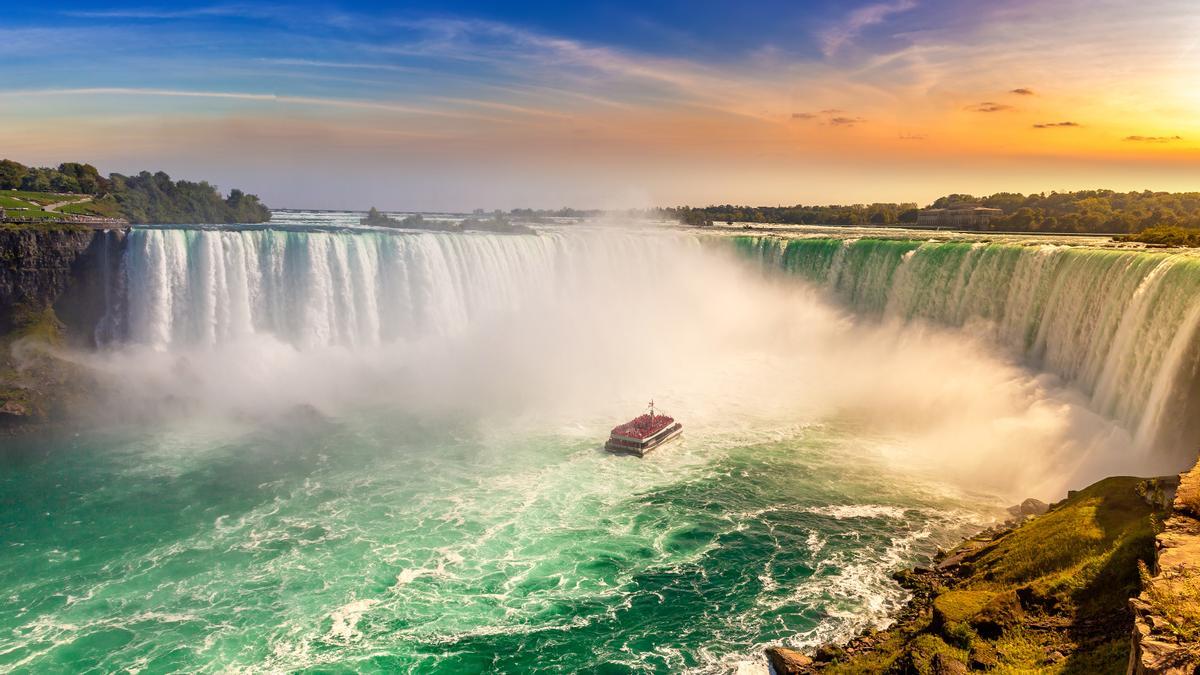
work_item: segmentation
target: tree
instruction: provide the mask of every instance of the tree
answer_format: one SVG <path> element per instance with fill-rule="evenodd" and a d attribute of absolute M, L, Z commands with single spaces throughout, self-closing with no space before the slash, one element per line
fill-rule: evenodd
<path fill-rule="evenodd" d="M 0 161 L 0 189 L 19 189 L 23 179 L 29 170 L 27 167 L 15 161 L 5 159 Z"/>

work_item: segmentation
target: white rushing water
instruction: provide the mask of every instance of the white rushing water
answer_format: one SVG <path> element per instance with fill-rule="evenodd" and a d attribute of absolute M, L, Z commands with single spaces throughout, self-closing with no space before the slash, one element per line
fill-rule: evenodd
<path fill-rule="evenodd" d="M 1134 430 L 1137 446 L 1192 456 L 1197 429 L 1191 428 L 1200 351 L 1197 347 L 1197 328 L 1200 323 L 1200 259 L 1190 253 L 1166 253 L 1055 244 L 1025 244 L 947 241 L 749 237 L 739 239 L 739 246 L 770 268 L 790 271 L 820 285 L 857 311 L 897 322 L 929 321 L 977 333 L 1017 354 L 1031 366 L 1058 375 L 1089 396 L 1093 408 Z"/>
<path fill-rule="evenodd" d="M 588 236 L 557 233 L 529 236 L 357 233 L 182 230 L 134 230 L 127 245 L 128 340 L 165 349 L 173 345 L 217 344 L 248 335 L 266 333 L 300 346 L 368 346 L 401 339 L 459 334 L 470 322 L 556 297 L 570 297 L 598 279 L 617 285 L 634 281 L 652 284 L 658 261 L 679 246 L 696 246 L 696 241 L 648 233 L 592 233 Z"/>

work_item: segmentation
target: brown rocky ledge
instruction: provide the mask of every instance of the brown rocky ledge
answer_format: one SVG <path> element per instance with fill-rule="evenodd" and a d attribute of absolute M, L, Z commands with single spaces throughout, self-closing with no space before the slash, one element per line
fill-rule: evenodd
<path fill-rule="evenodd" d="M 1152 577 L 1149 569 L 1143 568 L 1143 591 L 1129 603 L 1134 616 L 1130 656 L 1127 672 L 1131 675 L 1149 674 L 1186 675 L 1200 672 L 1200 465 L 1181 475 L 1173 504 L 1174 508 L 1156 539 L 1156 559 Z"/>

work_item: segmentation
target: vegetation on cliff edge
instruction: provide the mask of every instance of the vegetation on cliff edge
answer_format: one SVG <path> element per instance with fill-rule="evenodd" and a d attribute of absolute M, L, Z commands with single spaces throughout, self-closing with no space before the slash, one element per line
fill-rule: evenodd
<path fill-rule="evenodd" d="M 1126 666 L 1132 618 L 1127 602 L 1140 591 L 1139 565 L 1153 560 L 1158 513 L 1138 494 L 1142 479 L 1118 477 L 1105 479 L 1077 493 L 1046 513 L 996 537 L 976 540 L 951 553 L 941 567 L 952 571 L 932 582 L 930 608 L 871 640 L 870 647 L 821 665 L 826 673 L 902 672 L 928 673 L 991 670 L 996 672 L 1123 673 Z"/>
<path fill-rule="evenodd" d="M 0 196 L 42 206 L 73 195 L 88 196 L 88 201 L 62 207 L 62 213 L 124 218 L 133 223 L 179 224 L 184 223 L 256 223 L 270 220 L 270 210 L 255 196 L 234 188 L 224 197 L 216 187 L 205 181 L 172 180 L 166 173 L 143 171 L 133 177 L 114 173 L 104 177 L 91 164 L 63 163 L 56 168 L 28 167 L 14 161 L 0 159 L 0 190 L 11 191 Z M 10 202 L 7 208 L 22 208 L 21 215 L 40 220 L 37 209 L 29 210 Z"/>
<path fill-rule="evenodd" d="M 993 231 L 1008 231 L 1062 233 L 1136 233 L 1154 227 L 1178 227 L 1200 232 L 1200 192 L 1175 193 L 1148 191 L 1122 193 L 1110 190 L 1083 190 L 1085 191 L 1025 194 L 1004 192 L 982 197 L 965 194 L 954 194 L 941 197 L 931 204 L 931 208 L 943 208 L 959 204 L 977 204 L 984 207 L 1000 209 L 1001 215 L 991 220 L 987 228 Z M 716 222 L 752 222 L 789 224 L 860 225 L 899 225 L 916 222 L 918 210 L 914 203 L 878 203 L 870 204 L 823 206 L 752 206 L 726 205 L 665 209 L 663 214 L 686 224 L 700 225 Z"/>

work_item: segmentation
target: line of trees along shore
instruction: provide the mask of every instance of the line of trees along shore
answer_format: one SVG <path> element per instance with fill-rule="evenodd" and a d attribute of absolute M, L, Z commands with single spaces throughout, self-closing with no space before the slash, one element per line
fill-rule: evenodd
<path fill-rule="evenodd" d="M 1004 213 L 990 221 L 988 229 L 995 231 L 1018 231 L 1064 233 L 1137 233 L 1149 228 L 1170 227 L 1200 230 L 1200 192 L 1175 193 L 1147 191 L 1122 193 L 1108 190 L 1040 193 L 1027 195 L 1007 192 L 981 197 L 965 194 L 951 194 L 936 200 L 930 208 L 944 208 L 960 204 L 972 204 L 999 209 Z M 728 205 L 664 209 L 666 213 L 684 223 L 697 225 L 715 222 L 746 222 L 784 224 L 867 225 L 900 225 L 917 222 L 918 207 L 912 203 L 879 203 L 863 205 L 757 207 Z"/>
<path fill-rule="evenodd" d="M 195 182 L 183 180 L 174 181 L 164 172 L 151 173 L 145 170 L 132 177 L 114 173 L 103 177 L 93 165 L 73 162 L 60 164 L 57 168 L 28 167 L 13 160 L 0 160 L 0 189 L 75 194 L 91 196 L 90 207 L 95 213 L 124 218 L 133 223 L 179 224 L 184 223 L 255 223 L 269 221 L 270 210 L 254 195 L 235 189 L 223 197 L 216 187 L 205 181 Z"/>

